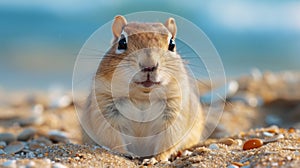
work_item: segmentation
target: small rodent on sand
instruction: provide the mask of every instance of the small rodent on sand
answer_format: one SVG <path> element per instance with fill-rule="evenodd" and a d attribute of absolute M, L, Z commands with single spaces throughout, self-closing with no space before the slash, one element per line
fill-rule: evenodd
<path fill-rule="evenodd" d="M 133 22 L 127 23 L 126 19 L 122 16 L 116 16 L 112 25 L 112 30 L 114 39 L 111 47 L 104 56 L 99 65 L 96 73 L 94 77 L 94 82 L 86 104 L 86 108 L 82 117 L 84 122 L 84 142 L 88 143 L 93 142 L 107 147 L 114 151 L 127 154 L 139 155 L 141 158 L 154 157 L 160 161 L 167 161 L 170 156 L 176 152 L 194 146 L 200 141 L 204 126 L 203 113 L 199 99 L 198 89 L 195 81 L 191 76 L 186 67 L 186 63 L 176 51 L 175 39 L 177 28 L 174 18 L 169 18 L 164 24 L 160 23 L 145 23 Z"/>

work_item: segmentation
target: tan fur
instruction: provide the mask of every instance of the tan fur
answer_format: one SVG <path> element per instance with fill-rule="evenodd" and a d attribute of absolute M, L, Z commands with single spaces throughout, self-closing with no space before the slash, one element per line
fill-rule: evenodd
<path fill-rule="evenodd" d="M 164 25 L 160 23 L 127 23 L 124 17 L 117 16 L 113 25 L 113 32 L 115 36 L 115 42 L 102 60 L 99 66 L 96 74 L 93 88 L 87 102 L 86 113 L 82 116 L 86 124 L 84 127 L 90 137 L 97 143 L 108 147 L 119 152 L 133 154 L 145 157 L 156 155 L 157 160 L 167 160 L 171 154 L 179 150 L 190 147 L 198 143 L 200 139 L 203 125 L 202 111 L 198 96 L 196 82 L 191 79 L 186 69 L 180 56 L 175 52 L 168 51 L 170 36 L 174 38 L 176 34 L 176 27 L 175 20 L 171 18 Z M 134 82 L 137 81 L 143 81 L 147 78 L 145 73 L 140 70 L 139 64 L 150 66 L 158 63 L 158 69 L 154 72 L 149 73 L 151 80 L 161 82 L 159 85 L 148 88 L 142 87 Z M 115 53 L 118 43 L 118 37 L 122 32 L 126 32 L 128 36 L 128 49 L 124 52 L 120 54 Z"/>

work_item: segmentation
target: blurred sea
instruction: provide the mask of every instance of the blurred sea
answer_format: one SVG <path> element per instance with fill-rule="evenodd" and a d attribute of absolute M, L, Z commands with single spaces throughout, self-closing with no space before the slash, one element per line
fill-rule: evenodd
<path fill-rule="evenodd" d="M 231 77 L 249 73 L 253 67 L 262 71 L 269 70 L 273 71 L 292 70 L 300 70 L 300 2 L 288 0 L 284 1 L 236 1 L 200 1 L 194 0 L 187 2 L 183 1 L 179 2 L 154 0 L 150 2 L 137 2 L 133 0 L 125 1 L 74 1 L 68 0 L 63 3 L 52 1 L 38 2 L 31 0 L 21 3 L 17 0 L 7 1 L 0 1 L 0 88 L 11 90 L 34 89 L 46 89 L 53 85 L 60 85 L 67 89 L 71 89 L 73 67 L 78 53 L 84 43 L 94 31 L 118 14 L 128 14 L 133 12 L 150 10 L 168 12 L 181 16 L 191 21 L 204 31 L 215 46 L 224 64 L 226 75 Z"/>

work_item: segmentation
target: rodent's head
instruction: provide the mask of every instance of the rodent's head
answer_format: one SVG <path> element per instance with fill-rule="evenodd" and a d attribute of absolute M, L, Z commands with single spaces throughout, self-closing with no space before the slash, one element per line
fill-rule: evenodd
<path fill-rule="evenodd" d="M 110 81 L 114 78 L 120 84 L 123 82 L 129 83 L 130 87 L 135 89 L 142 90 L 143 93 L 149 93 L 153 88 L 160 87 L 168 87 L 169 83 L 176 82 L 180 79 L 180 75 L 186 75 L 184 65 L 182 60 L 176 51 L 175 38 L 177 29 L 175 21 L 173 18 L 169 18 L 164 24 L 160 23 L 127 23 L 126 19 L 122 16 L 116 16 L 112 26 L 112 30 L 114 37 L 113 45 L 102 60 L 97 73 L 102 77 L 103 77 Z"/>

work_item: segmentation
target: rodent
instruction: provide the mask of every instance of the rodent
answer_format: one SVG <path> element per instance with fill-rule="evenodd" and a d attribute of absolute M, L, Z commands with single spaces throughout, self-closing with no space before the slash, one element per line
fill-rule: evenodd
<path fill-rule="evenodd" d="M 84 128 L 87 133 L 83 139 L 86 143 L 92 141 L 118 152 L 137 155 L 143 157 L 154 157 L 160 161 L 167 161 L 170 156 L 176 152 L 197 144 L 200 140 L 204 125 L 203 113 L 199 99 L 199 94 L 196 85 L 188 71 L 183 60 L 176 51 L 175 36 L 176 38 L 177 27 L 174 18 L 169 18 L 164 24 L 160 23 L 150 23 L 132 22 L 128 23 L 124 16 L 117 15 L 113 21 L 112 28 L 114 39 L 111 47 L 104 56 L 99 65 L 94 78 L 94 85 L 92 86 L 91 93 L 87 99 L 86 108 L 83 117 L 86 124 Z"/>

